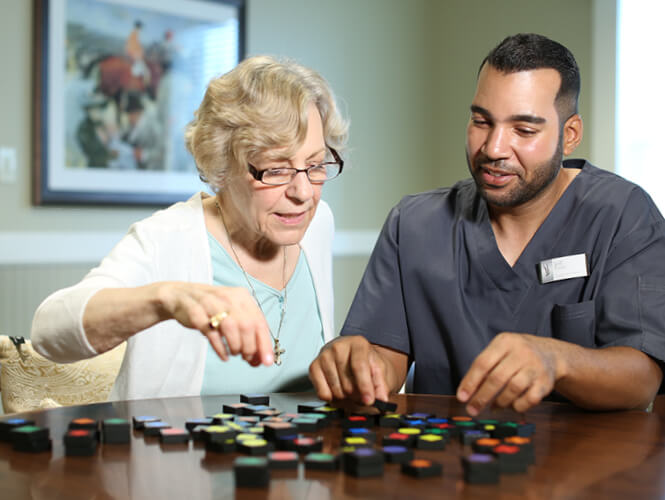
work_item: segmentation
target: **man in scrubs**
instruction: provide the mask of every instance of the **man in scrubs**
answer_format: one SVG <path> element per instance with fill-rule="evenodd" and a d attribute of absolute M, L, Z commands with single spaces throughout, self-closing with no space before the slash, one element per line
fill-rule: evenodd
<path fill-rule="evenodd" d="M 470 111 L 466 145 L 467 161 L 472 178 L 449 187 L 403 198 L 388 216 L 342 330 L 342 336 L 326 345 L 309 370 L 319 397 L 325 400 L 350 398 L 368 405 L 403 386 L 410 365 L 414 362 L 413 393 L 455 394 L 474 417 L 490 405 L 525 411 L 552 393 L 588 409 L 646 408 L 660 389 L 665 351 L 665 221 L 648 195 L 640 187 L 582 160 L 561 160 L 573 152 L 582 139 L 583 125 L 578 110 L 580 75 L 575 59 L 565 47 L 540 35 L 520 34 L 506 38 L 482 62 Z"/>

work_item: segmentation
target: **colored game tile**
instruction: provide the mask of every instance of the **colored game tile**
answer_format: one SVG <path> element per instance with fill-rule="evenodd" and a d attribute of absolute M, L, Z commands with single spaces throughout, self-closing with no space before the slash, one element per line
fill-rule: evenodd
<path fill-rule="evenodd" d="M 415 436 L 396 432 L 387 435 L 383 437 L 382 442 L 382 446 L 404 446 L 409 448 L 413 446 L 415 440 Z"/>
<path fill-rule="evenodd" d="M 344 410 L 340 408 L 336 408 L 331 406 L 326 405 L 315 408 L 314 412 L 323 414 L 327 416 L 332 419 L 338 419 L 344 417 Z"/>
<path fill-rule="evenodd" d="M 423 431 L 423 434 L 432 434 L 440 436 L 444 439 L 446 443 L 449 441 L 450 437 L 449 433 L 446 429 L 432 428 L 428 428 Z"/>
<path fill-rule="evenodd" d="M 503 444 L 501 444 L 493 448 L 492 452 L 497 459 L 499 464 L 499 469 L 502 474 L 507 474 L 524 473 L 527 469 L 527 459 L 518 446 Z"/>
<path fill-rule="evenodd" d="M 371 422 L 366 416 L 360 415 L 352 415 L 340 420 L 340 425 L 341 423 L 342 428 L 346 429 L 354 427 L 362 427 L 367 428 L 372 426 Z"/>
<path fill-rule="evenodd" d="M 389 463 L 404 463 L 409 461 L 413 459 L 413 451 L 405 446 L 384 446 L 382 450 L 384 454 L 385 461 Z"/>
<path fill-rule="evenodd" d="M 307 454 L 304 458 L 305 470 L 311 470 L 334 471 L 338 469 L 339 465 L 339 456 L 327 453 L 314 452 Z"/>
<path fill-rule="evenodd" d="M 236 441 L 236 448 L 239 452 L 254 456 L 263 455 L 264 457 L 268 453 L 274 450 L 274 444 L 264 439 L 254 437 L 253 439 L 247 439 L 240 441 Z"/>
<path fill-rule="evenodd" d="M 247 405 L 240 410 L 240 415 L 249 416 L 254 416 L 256 413 L 269 410 L 274 410 L 276 409 L 266 405 Z"/>
<path fill-rule="evenodd" d="M 270 418 L 278 418 L 282 413 L 282 411 L 277 409 L 269 409 L 267 410 L 263 410 L 255 412 L 254 415 L 255 416 L 259 417 L 262 421 L 264 421 Z"/>
<path fill-rule="evenodd" d="M 47 451 L 51 449 L 51 444 L 50 433 L 48 428 L 31 425 L 27 425 L 14 428 L 10 432 L 10 438 L 14 451 L 39 453 L 37 452 Z"/>
<path fill-rule="evenodd" d="M 384 414 L 379 417 L 378 426 L 386 428 L 397 428 L 401 426 L 402 415 L 393 413 L 391 414 Z"/>
<path fill-rule="evenodd" d="M 500 475 L 499 464 L 497 460 L 493 455 L 475 453 L 461 458 L 464 478 L 465 482 L 472 484 L 495 484 L 499 482 Z"/>
<path fill-rule="evenodd" d="M 429 413 L 421 412 L 416 412 L 408 414 L 407 413 L 404 417 L 407 419 L 414 420 L 425 420 L 436 417 L 435 416 L 435 415 Z"/>
<path fill-rule="evenodd" d="M 200 425 L 195 427 L 190 431 L 191 437 L 194 441 L 204 441 L 203 430 L 210 426 Z"/>
<path fill-rule="evenodd" d="M 228 427 L 233 431 L 237 433 L 245 432 L 244 431 L 245 429 L 251 426 L 250 424 L 242 422 L 236 422 L 226 421 L 223 425 Z"/>
<path fill-rule="evenodd" d="M 491 436 L 488 432 L 482 430 L 476 429 L 472 429 L 470 430 L 466 430 L 461 432 L 460 437 L 460 442 L 464 445 L 470 446 L 475 441 L 479 439 L 488 438 Z"/>
<path fill-rule="evenodd" d="M 371 413 L 363 412 L 355 412 L 348 417 L 365 417 L 367 424 L 363 427 L 373 427 L 377 425 L 379 420 L 380 414 Z"/>
<path fill-rule="evenodd" d="M 157 417 L 153 416 L 148 416 L 142 415 L 144 416 L 136 416 L 132 417 L 133 427 L 136 430 L 142 430 L 147 422 L 156 422 L 161 420 Z"/>
<path fill-rule="evenodd" d="M 320 413 L 301 413 L 300 418 L 310 419 L 317 421 L 318 428 L 319 430 L 329 425 L 333 419 L 328 415 Z M 291 419 L 292 422 L 297 419 Z"/>
<path fill-rule="evenodd" d="M 301 417 L 302 418 L 293 419 L 290 423 L 296 427 L 298 432 L 316 432 L 319 428 L 319 422 L 317 419 Z"/>
<path fill-rule="evenodd" d="M 340 454 L 341 458 L 342 466 L 345 467 L 349 455 L 355 451 L 356 451 L 356 448 L 352 446 L 344 446 L 339 449 Z"/>
<path fill-rule="evenodd" d="M 384 469 L 384 454 L 376 450 L 369 448 L 360 448 L 348 454 L 344 461 L 344 469 L 345 473 L 358 477 L 371 477 L 383 475 Z"/>
<path fill-rule="evenodd" d="M 316 411 L 316 409 L 322 406 L 326 406 L 326 402 L 322 401 L 313 401 L 309 402 L 301 403 L 297 405 L 297 413 L 312 413 Z"/>
<path fill-rule="evenodd" d="M 413 436 L 417 436 L 423 433 L 421 429 L 416 427 L 401 427 L 403 428 L 398 428 L 397 432 L 399 433 L 408 435 Z"/>
<path fill-rule="evenodd" d="M 102 421 L 101 425 L 102 433 L 102 441 L 106 444 L 128 444 L 131 440 L 131 428 L 130 423 L 128 420 L 121 418 L 109 418 Z"/>
<path fill-rule="evenodd" d="M 370 429 L 358 427 L 350 428 L 343 431 L 343 437 L 362 437 L 372 443 L 376 442 L 376 433 Z"/>
<path fill-rule="evenodd" d="M 213 422 L 211 423 L 214 425 L 220 425 L 225 423 L 234 419 L 236 415 L 233 413 L 229 413 L 225 412 L 223 413 L 219 413 L 215 414 L 208 418 L 212 418 Z"/>
<path fill-rule="evenodd" d="M 260 418 L 257 416 L 238 416 L 233 420 L 237 423 L 243 422 L 248 423 L 253 426 L 260 422 Z"/>
<path fill-rule="evenodd" d="M 372 442 L 365 438 L 360 436 L 347 436 L 342 438 L 341 446 L 352 446 L 356 448 L 367 448 L 373 446 L 373 442 Z"/>
<path fill-rule="evenodd" d="M 517 435 L 518 425 L 516 422 L 502 422 L 497 425 L 495 430 L 491 437 L 494 437 L 500 439 Z"/>
<path fill-rule="evenodd" d="M 63 437 L 63 441 L 65 449 L 65 456 L 91 456 L 95 454 L 97 450 L 97 444 L 96 431 L 82 428 L 76 428 L 72 429 L 69 429 Z"/>
<path fill-rule="evenodd" d="M 268 405 L 270 400 L 269 396 L 265 394 L 241 394 L 240 397 L 240 402 L 245 403 L 252 405 Z"/>
<path fill-rule="evenodd" d="M 475 441 L 471 445 L 474 452 L 481 454 L 490 454 L 495 447 L 501 444 L 501 440 L 494 438 L 482 438 Z"/>
<path fill-rule="evenodd" d="M 294 441 L 300 437 L 298 434 L 292 434 L 290 435 L 280 436 L 273 440 L 274 444 L 275 442 L 276 449 L 284 451 L 296 451 L 297 447 Z"/>
<path fill-rule="evenodd" d="M 395 412 L 397 409 L 397 404 L 392 402 L 376 399 L 372 405 L 376 409 L 383 413 L 390 412 Z"/>
<path fill-rule="evenodd" d="M 281 437 L 290 435 L 297 434 L 298 430 L 297 426 L 289 422 L 273 422 L 269 423 L 264 423 L 263 428 L 264 437 L 269 440 L 273 441 Z"/>
<path fill-rule="evenodd" d="M 90 418 L 75 418 L 69 422 L 68 427 L 70 429 L 85 429 L 93 431 L 97 433 L 99 429 L 99 425 L 98 421 Z"/>
<path fill-rule="evenodd" d="M 431 424 L 430 425 L 431 428 L 436 428 L 446 430 L 451 438 L 459 436 L 460 430 L 455 423 L 447 422 L 449 423 Z"/>
<path fill-rule="evenodd" d="M 236 435 L 234 439 L 238 443 L 247 440 L 252 440 L 257 439 L 256 435 L 252 433 L 241 433 Z"/>
<path fill-rule="evenodd" d="M 96 444 L 95 431 L 87 429 L 79 428 L 69 429 L 63 437 L 63 442 L 65 446 L 87 446 L 91 444 Z"/>
<path fill-rule="evenodd" d="M 415 448 L 425 450 L 444 450 L 446 442 L 442 437 L 432 434 L 422 434 L 417 437 L 415 441 Z"/>
<path fill-rule="evenodd" d="M 0 441 L 10 441 L 11 435 L 10 433 L 12 429 L 24 426 L 34 426 L 36 421 L 20 418 L 10 418 L 0 422 Z"/>
<path fill-rule="evenodd" d="M 323 439 L 320 435 L 315 437 L 299 437 L 293 440 L 293 444 L 295 445 L 295 451 L 301 454 L 305 454 L 313 452 L 318 452 L 322 451 L 323 443 Z"/>
<path fill-rule="evenodd" d="M 430 426 L 440 424 L 450 423 L 449 419 L 445 418 L 436 417 L 433 417 L 425 419 L 426 421 Z"/>
<path fill-rule="evenodd" d="M 443 468 L 440 463 L 424 459 L 415 459 L 402 464 L 401 469 L 402 473 L 418 478 L 423 478 L 441 476 L 443 472 Z"/>
<path fill-rule="evenodd" d="M 223 425 L 219 426 L 213 425 L 205 428 L 201 431 L 203 438 L 204 442 L 218 443 L 223 442 L 229 439 L 233 439 L 237 433 L 228 426 Z"/>
<path fill-rule="evenodd" d="M 237 457 L 233 463 L 235 483 L 236 487 L 265 487 L 269 485 L 270 479 L 270 473 L 267 459 L 263 457 Z"/>
<path fill-rule="evenodd" d="M 233 404 L 224 404 L 222 409 L 223 413 L 228 413 L 236 415 L 242 415 L 243 413 L 243 409 L 248 406 L 250 406 L 246 403 L 237 403 Z"/>
<path fill-rule="evenodd" d="M 178 428 L 167 428 L 165 429 L 161 429 L 159 433 L 160 441 L 163 444 L 181 444 L 188 443 L 190 438 L 190 433 L 186 429 Z"/>
<path fill-rule="evenodd" d="M 271 469 L 293 469 L 297 468 L 299 461 L 299 457 L 297 453 L 293 451 L 274 451 L 268 453 L 267 457 L 270 470 Z"/>
<path fill-rule="evenodd" d="M 477 428 L 477 424 L 475 421 L 469 420 L 464 420 L 462 421 L 456 421 L 455 424 L 457 428 L 459 433 L 458 435 L 464 432 L 469 430 L 473 430 Z"/>
<path fill-rule="evenodd" d="M 402 418 L 401 422 L 404 427 L 416 428 L 421 429 L 423 430 L 429 426 L 429 425 L 426 420 L 420 419 L 416 419 Z"/>
<path fill-rule="evenodd" d="M 161 429 L 171 428 L 170 424 L 162 421 L 157 421 L 153 422 L 146 422 L 143 427 L 143 433 L 144 437 L 159 437 Z"/>
<path fill-rule="evenodd" d="M 516 436 L 512 436 L 504 439 L 503 441 L 505 444 L 517 446 L 520 448 L 520 452 L 525 459 L 528 465 L 532 465 L 535 461 L 535 457 L 533 444 L 531 438 L 527 437 Z"/>
<path fill-rule="evenodd" d="M 532 435 L 535 430 L 535 424 L 526 422 L 519 422 L 517 425 L 517 436 L 522 437 L 528 437 L 532 436 Z"/>
<path fill-rule="evenodd" d="M 218 441 L 205 442 L 205 447 L 207 452 L 224 453 L 232 453 L 236 451 L 236 441 L 232 438 Z"/>
<path fill-rule="evenodd" d="M 210 417 L 205 417 L 201 418 L 197 418 L 187 419 L 185 422 L 185 428 L 191 432 L 195 427 L 200 426 L 210 426 L 215 424 L 214 418 Z"/>
<path fill-rule="evenodd" d="M 473 418 L 468 416 L 453 416 L 449 419 L 456 423 L 459 422 L 473 422 Z"/>

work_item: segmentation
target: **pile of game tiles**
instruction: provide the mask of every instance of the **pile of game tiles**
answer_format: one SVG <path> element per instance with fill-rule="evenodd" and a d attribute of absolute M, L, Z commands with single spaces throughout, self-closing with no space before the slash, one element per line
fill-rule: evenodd
<path fill-rule="evenodd" d="M 302 458 L 305 470 L 342 471 L 356 477 L 374 477 L 384 475 L 384 464 L 400 464 L 402 473 L 419 478 L 442 476 L 443 468 L 439 462 L 413 456 L 419 450 L 444 450 L 450 439 L 458 439 L 473 452 L 461 457 L 465 481 L 472 483 L 497 483 L 501 474 L 523 473 L 535 461 L 531 436 L 534 430 L 534 424 L 491 420 L 474 420 L 466 416 L 439 418 L 427 413 L 396 414 L 396 404 L 377 400 L 374 405 L 381 413 L 345 415 L 343 410 L 331 407 L 320 401 L 298 404 L 297 413 L 286 413 L 270 407 L 268 395 L 241 395 L 240 403 L 223 405 L 222 412 L 208 417 L 188 419 L 183 428 L 174 427 L 155 416 L 133 416 L 133 428 L 147 436 L 157 436 L 162 444 L 187 444 L 191 439 L 203 441 L 208 452 L 225 453 L 238 452 L 244 455 L 234 460 L 234 474 L 237 487 L 265 487 L 270 483 L 270 470 L 297 469 Z M 110 418 L 99 422 L 86 418 L 79 418 L 71 421 L 63 439 L 66 456 L 90 456 L 96 453 L 98 442 L 109 444 L 125 444 L 130 442 L 130 421 L 120 418 Z M 15 418 L 0 421 L 0 440 L 10 441 L 16 451 L 33 452 L 47 451 L 52 448 L 48 428 L 34 426 L 34 421 Z M 334 423 L 342 428 L 342 439 L 338 453 L 323 453 L 323 438 L 315 433 Z M 374 428 L 378 426 L 385 429 L 379 446 Z"/>

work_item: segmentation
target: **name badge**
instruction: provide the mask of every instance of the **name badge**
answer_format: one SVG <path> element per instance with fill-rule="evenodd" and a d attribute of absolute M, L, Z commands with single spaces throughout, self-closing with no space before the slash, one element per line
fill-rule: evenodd
<path fill-rule="evenodd" d="M 543 284 L 572 278 L 587 277 L 589 273 L 587 258 L 585 253 L 580 254 L 565 256 L 541 261 L 537 267 L 540 283 Z"/>

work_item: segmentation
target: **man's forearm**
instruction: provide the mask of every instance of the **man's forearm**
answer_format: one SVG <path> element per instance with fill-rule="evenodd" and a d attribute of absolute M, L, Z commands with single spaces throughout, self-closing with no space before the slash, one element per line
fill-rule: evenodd
<path fill-rule="evenodd" d="M 564 342 L 558 342 L 560 350 L 558 354 L 562 359 L 563 372 L 555 383 L 555 390 L 580 407 L 596 410 L 634 409 L 645 409 L 657 394 L 663 375 L 659 366 L 652 358 L 640 351 L 629 347 L 611 347 L 599 349 L 591 349 Z"/>

